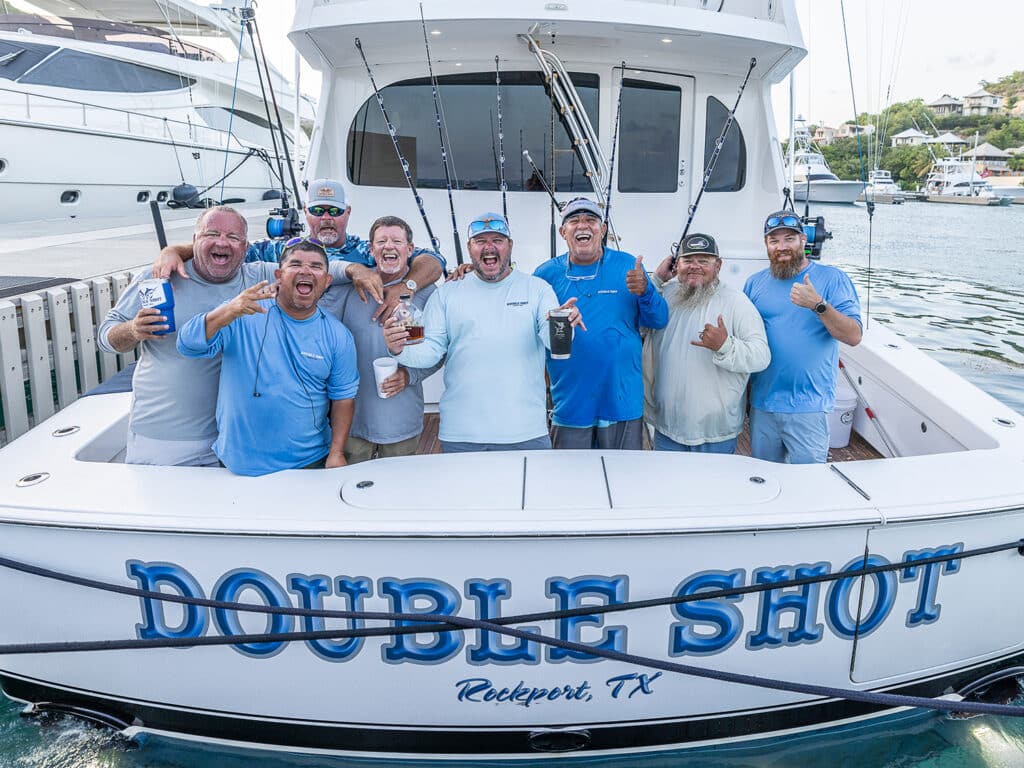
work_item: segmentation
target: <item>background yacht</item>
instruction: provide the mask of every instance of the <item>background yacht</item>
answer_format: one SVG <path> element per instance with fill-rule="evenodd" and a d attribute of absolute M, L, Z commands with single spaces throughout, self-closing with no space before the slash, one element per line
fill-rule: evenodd
<path fill-rule="evenodd" d="M 805 124 L 797 120 L 793 138 L 795 145 L 791 170 L 794 199 L 802 202 L 806 201 L 820 203 L 854 203 L 866 185 L 859 181 L 842 181 L 832 172 L 820 150 L 813 143 Z"/>
<path fill-rule="evenodd" d="M 861 201 L 867 200 L 873 202 L 880 202 L 896 204 L 902 204 L 905 200 L 905 196 L 900 188 L 893 179 L 890 171 L 882 169 L 876 169 L 869 172 L 868 182 L 862 193 L 857 199 Z"/>
<path fill-rule="evenodd" d="M 963 202 L 970 201 L 977 204 L 990 205 L 1009 205 L 1012 201 L 1011 196 L 997 194 L 990 183 L 976 171 L 974 159 L 951 157 L 936 159 L 925 181 L 925 192 L 931 202 Z"/>
<path fill-rule="evenodd" d="M 46 219 L 148 215 L 148 202 L 173 200 L 172 190 L 182 182 L 195 186 L 201 197 L 251 202 L 280 187 L 276 157 L 249 35 L 232 9 L 199 6 L 185 0 L 126 0 L 65 3 L 54 0 L 4 0 L 0 17 L 0 223 Z M 271 68 L 271 77 L 293 157 L 303 154 L 307 141 L 301 130 L 295 148 L 295 112 L 308 121 L 314 114 L 309 100 L 298 100 L 282 76 Z M 227 61 L 208 47 L 186 41 L 195 37 L 220 38 L 239 54 L 239 61 Z"/>

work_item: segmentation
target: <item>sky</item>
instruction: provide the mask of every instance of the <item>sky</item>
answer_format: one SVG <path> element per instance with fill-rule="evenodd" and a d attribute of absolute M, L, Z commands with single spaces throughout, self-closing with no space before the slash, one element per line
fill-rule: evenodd
<path fill-rule="evenodd" d="M 843 32 L 841 6 L 845 11 L 857 111 L 880 112 L 887 104 L 917 98 L 930 102 L 948 93 L 959 98 L 978 89 L 981 79 L 993 81 L 1024 67 L 1019 21 L 1024 0 L 983 0 L 970 5 L 960 0 L 843 0 L 795 0 L 808 54 L 795 71 L 796 112 L 811 122 L 837 126 L 855 116 Z M 286 76 L 294 76 L 294 53 L 282 34 L 291 25 L 294 3 L 290 0 L 267 0 L 257 5 L 258 21 L 271 59 Z M 780 136 L 788 136 L 789 92 L 788 81 L 773 89 L 773 103 Z M 304 64 L 300 88 L 314 97 L 318 95 L 320 76 Z"/>
<path fill-rule="evenodd" d="M 1020 37 L 1021 0 L 985 0 L 973 3 L 950 0 L 844 0 L 795 0 L 808 54 L 795 71 L 795 111 L 812 122 L 836 126 L 854 117 L 841 11 L 844 5 L 857 112 L 879 112 L 888 104 L 921 97 L 927 104 L 946 93 L 959 98 L 978 89 L 980 80 L 994 81 L 1024 67 Z M 789 81 L 773 89 L 773 103 L 781 136 L 788 135 Z"/>

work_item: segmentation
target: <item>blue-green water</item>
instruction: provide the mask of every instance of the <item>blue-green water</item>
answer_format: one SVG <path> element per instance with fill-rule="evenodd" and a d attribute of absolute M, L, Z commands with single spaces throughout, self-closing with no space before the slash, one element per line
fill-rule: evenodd
<path fill-rule="evenodd" d="M 835 237 L 827 246 L 825 261 L 847 268 L 858 284 L 863 306 L 871 308 L 871 322 L 886 323 L 901 335 L 1018 412 L 1024 411 L 1024 206 L 996 208 L 909 203 L 902 206 L 877 206 L 873 222 L 870 294 L 868 290 L 868 218 L 863 206 L 820 206 Z M 913 713 L 883 727 L 874 725 L 771 744 L 736 749 L 596 759 L 573 759 L 572 766 L 668 768 L 1020 768 L 1024 765 L 1024 719 L 977 718 L 957 721 L 936 715 Z M 17 706 L 0 698 L 0 768 L 164 768 L 192 766 L 207 768 L 266 768 L 283 765 L 366 766 L 361 760 L 284 760 L 150 740 L 139 749 L 125 750 L 104 732 L 61 718 L 47 725 L 19 718 Z"/>

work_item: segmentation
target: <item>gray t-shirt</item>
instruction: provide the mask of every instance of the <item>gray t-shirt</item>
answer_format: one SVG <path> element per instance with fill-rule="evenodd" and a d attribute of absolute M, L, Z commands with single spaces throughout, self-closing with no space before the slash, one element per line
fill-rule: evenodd
<path fill-rule="evenodd" d="M 184 441 L 215 440 L 218 435 L 215 416 L 221 360 L 219 356 L 211 359 L 196 359 L 181 357 L 176 348 L 177 332 L 152 340 L 140 342 L 140 357 L 133 376 L 133 395 L 129 423 L 130 430 L 149 439 Z M 276 264 L 263 262 L 245 263 L 233 279 L 223 283 L 211 283 L 198 276 L 190 260 L 186 265 L 189 281 L 175 275 L 171 279 L 175 299 L 174 315 L 176 328 L 180 328 L 194 315 L 207 312 L 238 295 L 242 290 L 263 280 L 273 281 Z M 133 319 L 141 307 L 137 283 L 150 276 L 144 273 L 130 285 L 107 315 L 97 332 L 98 347 L 107 352 L 115 352 L 108 342 L 108 334 L 114 326 Z"/>
<path fill-rule="evenodd" d="M 352 334 L 355 342 L 360 383 L 355 400 L 355 409 L 350 435 L 378 444 L 392 444 L 418 435 L 422 432 L 424 407 L 422 381 L 441 367 L 439 363 L 428 369 L 409 368 L 409 385 L 397 395 L 385 399 L 378 397 L 373 368 L 373 359 L 389 356 L 381 325 L 370 319 L 378 306 L 373 300 L 363 303 L 353 286 L 349 284 L 332 288 L 334 294 L 331 309 Z M 431 284 L 414 293 L 413 302 L 422 310 L 436 288 Z M 321 299 L 321 307 L 325 308 L 325 301 Z"/>

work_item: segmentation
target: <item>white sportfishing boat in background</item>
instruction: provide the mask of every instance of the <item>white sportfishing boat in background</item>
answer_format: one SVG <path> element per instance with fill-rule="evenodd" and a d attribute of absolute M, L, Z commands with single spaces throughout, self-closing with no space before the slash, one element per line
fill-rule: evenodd
<path fill-rule="evenodd" d="M 861 181 L 842 181 L 832 172 L 820 150 L 813 143 L 805 122 L 797 119 L 794 124 L 794 135 L 792 139 L 795 145 L 790 176 L 793 183 L 793 196 L 796 201 L 803 202 L 849 204 L 855 202 L 866 186 Z"/>
<path fill-rule="evenodd" d="M 69 3 L 52 0 L 4 0 L 0 17 L 0 223 L 75 217 L 99 222 L 103 217 L 149 216 L 149 202 L 196 202 L 205 199 L 257 202 L 283 185 L 277 178 L 281 136 L 272 137 L 253 51 L 240 17 L 230 8 L 200 6 L 186 0 L 86 0 Z M 303 157 L 309 145 L 303 130 L 295 131 L 297 104 L 300 119 L 310 127 L 314 112 L 308 99 L 296 101 L 293 88 L 271 67 L 271 82 L 277 97 L 293 162 Z M 206 46 L 188 41 L 198 38 L 227 40 L 240 61 L 228 61 Z"/>
<path fill-rule="evenodd" d="M 900 188 L 892 178 L 890 171 L 882 169 L 875 169 L 869 172 L 868 183 L 859 197 L 857 201 L 885 202 L 883 203 L 902 204 L 905 200 L 905 196 Z"/>
<path fill-rule="evenodd" d="M 130 393 L 83 397 L 0 450 L 0 684 L 13 700 L 102 721 L 143 742 L 149 735 L 302 754 L 400 758 L 519 759 L 555 751 L 594 756 L 773 739 L 850 724 L 880 723 L 911 705 L 970 708 L 972 696 L 1024 668 L 1024 615 L 1007 585 L 1022 579 L 1024 419 L 877 323 L 870 323 L 860 346 L 841 349 L 842 378 L 858 395 L 852 427 L 873 458 L 825 465 L 774 464 L 742 456 L 612 451 L 552 451 L 411 456 L 322 471 L 287 471 L 255 479 L 222 470 L 123 464 Z M 655 266 L 678 237 L 712 155 L 721 150 L 692 227 L 713 234 L 726 257 L 720 278 L 735 286 L 764 266 L 763 216 L 781 206 L 787 181 L 769 93 L 806 54 L 793 1 L 592 0 L 588 3 L 424 1 L 396 3 L 299 0 L 291 40 L 324 78 L 306 176 L 344 178 L 355 204 L 349 230 L 362 233 L 382 211 L 405 217 L 426 244 L 430 219 L 450 263 L 472 217 L 507 204 L 517 269 L 530 270 L 554 253 L 552 204 L 540 176 L 561 201 L 584 193 L 608 203 L 621 246 Z M 451 160 L 451 215 L 423 39 L 430 41 Z M 95 642 L 100 651 L 37 644 Z M 407 187 L 403 165 L 418 189 L 426 216 Z M 392 123 L 381 116 L 369 68 Z M 615 291 L 598 278 L 582 290 Z M 23 384 L 4 370 L 6 391 Z M 480 408 L 502 408 L 481 392 Z"/>
<path fill-rule="evenodd" d="M 1012 196 L 997 193 L 989 182 L 977 172 L 974 159 L 948 156 L 943 158 L 936 158 L 931 170 L 926 178 L 923 190 L 929 202 L 1003 206 L 1010 205 L 1012 201 Z"/>

